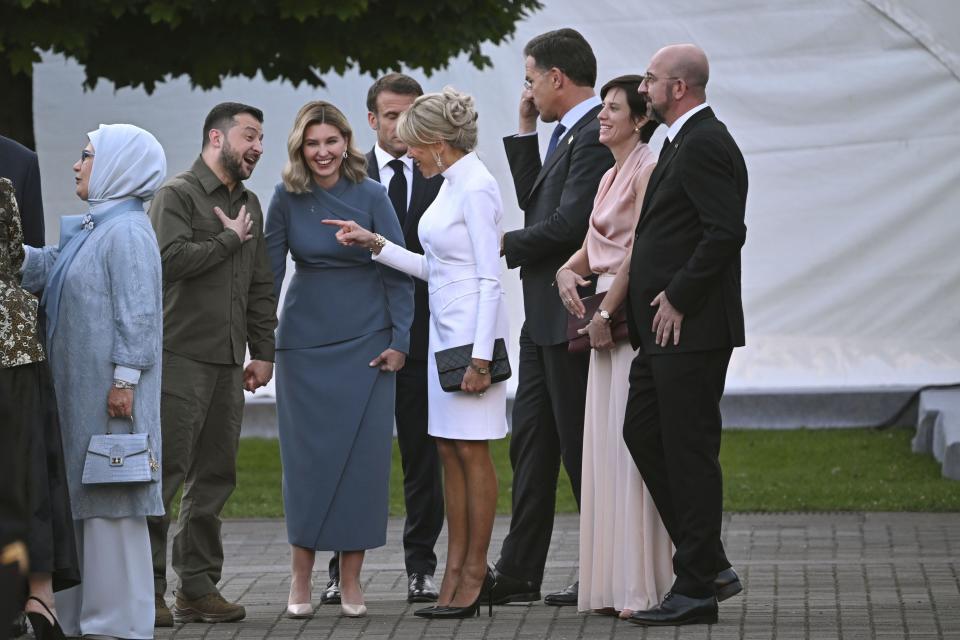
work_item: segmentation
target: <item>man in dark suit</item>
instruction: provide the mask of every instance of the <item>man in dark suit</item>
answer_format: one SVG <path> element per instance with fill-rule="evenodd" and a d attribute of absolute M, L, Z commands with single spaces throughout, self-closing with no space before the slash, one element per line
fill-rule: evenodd
<path fill-rule="evenodd" d="M 45 231 L 40 175 L 37 154 L 26 147 L 4 136 L 0 136 L 0 177 L 7 177 L 13 184 L 20 211 L 25 244 L 39 248 L 45 245 L 44 237 Z"/>
<path fill-rule="evenodd" d="M 674 565 L 675 583 L 659 607 L 634 613 L 630 622 L 653 626 L 717 622 L 717 603 L 743 590 L 739 578 L 727 559 L 721 542 L 722 478 L 719 457 L 721 433 L 720 400 L 733 347 L 744 345 L 744 325 L 741 296 L 740 251 L 745 240 L 746 166 L 736 142 L 706 103 L 705 89 L 710 72 L 704 52 L 694 45 L 673 45 L 660 50 L 651 61 L 639 90 L 648 97 L 652 116 L 669 127 L 665 144 L 646 190 L 628 269 L 622 266 L 602 306 L 607 317 L 625 291 L 631 342 L 638 351 L 630 370 L 630 388 L 623 429 L 625 441 L 675 545 Z"/>
<path fill-rule="evenodd" d="M 520 267 L 526 319 L 520 334 L 519 378 L 512 418 L 511 463 L 514 471 L 512 520 L 496 568 L 496 583 L 490 598 L 495 604 L 538 600 L 552 530 L 559 465 L 563 461 L 579 504 L 585 398 L 589 355 L 567 353 L 566 327 L 568 315 L 553 287 L 556 271 L 582 245 L 600 179 L 614 162 L 612 154 L 598 139 L 601 102 L 595 93 L 596 60 L 588 42 L 574 29 L 560 29 L 534 37 L 524 48 L 526 76 L 520 106 L 520 134 L 503 138 L 520 208 L 524 210 L 524 228 L 504 234 L 501 247 L 509 268 Z M 538 115 L 545 122 L 556 122 L 544 161 L 540 159 L 536 123 Z M 576 605 L 577 583 L 546 597 L 546 604 Z"/>
<path fill-rule="evenodd" d="M 405 504 L 407 513 L 403 537 L 406 569 L 408 576 L 407 602 L 434 602 L 439 595 L 432 577 L 437 563 L 434 547 L 443 525 L 444 511 L 440 463 L 435 441 L 427 432 L 427 369 L 429 325 L 428 290 L 425 282 L 415 279 L 415 312 L 405 366 L 397 374 L 395 419 L 403 471 Z M 367 98 L 368 122 L 377 135 L 377 144 L 367 155 L 369 177 L 385 185 L 403 230 L 406 247 L 412 251 L 423 253 L 418 234 L 418 224 L 422 215 L 435 198 L 443 182 L 441 175 L 426 180 L 407 155 L 407 147 L 396 135 L 398 117 L 424 92 L 417 81 L 403 74 L 391 73 L 377 80 L 369 89 Z M 339 566 L 336 553 L 329 564 L 330 582 L 320 600 L 325 604 L 339 603 Z"/>

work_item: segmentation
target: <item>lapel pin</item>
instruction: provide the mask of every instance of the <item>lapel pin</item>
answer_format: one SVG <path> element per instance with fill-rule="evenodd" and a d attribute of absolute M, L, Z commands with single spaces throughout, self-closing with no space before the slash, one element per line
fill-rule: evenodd
<path fill-rule="evenodd" d="M 567 142 L 568 145 L 572 143 L 573 141 L 573 135 L 570 135 Z"/>

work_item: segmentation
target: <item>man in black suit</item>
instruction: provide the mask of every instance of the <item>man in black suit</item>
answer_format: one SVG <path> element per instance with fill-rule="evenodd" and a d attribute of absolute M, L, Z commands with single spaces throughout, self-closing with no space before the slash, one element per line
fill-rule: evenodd
<path fill-rule="evenodd" d="M 665 144 L 647 187 L 628 268 L 621 267 L 601 309 L 608 317 L 625 294 L 632 345 L 639 350 L 630 370 L 630 388 L 623 429 L 624 439 L 676 547 L 674 562 L 675 583 L 659 607 L 634 613 L 630 622 L 654 626 L 717 622 L 717 603 L 743 590 L 739 578 L 727 560 L 721 541 L 722 479 L 719 457 L 722 424 L 719 404 L 733 347 L 744 345 L 744 325 L 741 296 L 740 251 L 746 236 L 744 221 L 748 173 L 738 145 L 707 104 L 705 90 L 710 71 L 705 53 L 694 45 L 673 45 L 657 51 L 638 90 L 649 98 L 652 117 L 669 127 Z M 593 322 L 605 322 L 599 310 Z"/>
<path fill-rule="evenodd" d="M 395 418 L 403 471 L 405 504 L 407 513 L 403 537 L 406 570 L 408 575 L 407 602 L 434 602 L 439 595 L 432 577 L 437 563 L 434 547 L 443 525 L 444 510 L 440 463 L 434 439 L 427 434 L 428 400 L 427 368 L 429 324 L 428 290 L 425 282 L 415 279 L 415 309 L 406 364 L 397 374 Z M 392 73 L 378 79 L 370 88 L 367 96 L 368 122 L 377 135 L 377 144 L 367 155 L 369 177 L 385 185 L 403 230 L 405 245 L 409 250 L 424 253 L 418 235 L 418 224 L 422 215 L 435 198 L 443 182 L 441 175 L 426 180 L 406 155 L 407 147 L 396 135 L 398 117 L 424 92 L 417 81 L 403 74 Z M 329 564 L 330 583 L 320 599 L 325 604 L 339 603 L 339 566 L 336 553 Z"/>
<path fill-rule="evenodd" d="M 39 248 L 43 247 L 45 243 L 44 237 L 45 231 L 40 175 L 37 154 L 26 147 L 4 136 L 0 136 L 0 177 L 7 177 L 13 184 L 20 211 L 25 244 Z"/>
<path fill-rule="evenodd" d="M 555 272 L 582 245 L 601 176 L 614 164 L 613 155 L 598 139 L 601 102 L 595 93 L 596 60 L 588 42 L 574 29 L 559 29 L 535 37 L 525 46 L 525 87 L 520 101 L 520 134 L 503 138 L 520 208 L 524 210 L 524 228 L 504 234 L 501 247 L 509 268 L 520 267 L 526 318 L 520 334 L 519 378 L 512 418 L 511 463 L 514 471 L 512 520 L 496 568 L 496 583 L 490 598 L 495 604 L 538 600 L 553 525 L 556 487 L 561 459 L 571 480 L 573 492 L 579 502 L 584 412 L 589 355 L 567 353 L 566 327 L 568 315 L 554 289 Z M 545 158 L 541 163 L 536 126 L 537 117 L 546 122 L 556 122 Z M 546 604 L 576 605 L 577 583 L 546 597 Z"/>

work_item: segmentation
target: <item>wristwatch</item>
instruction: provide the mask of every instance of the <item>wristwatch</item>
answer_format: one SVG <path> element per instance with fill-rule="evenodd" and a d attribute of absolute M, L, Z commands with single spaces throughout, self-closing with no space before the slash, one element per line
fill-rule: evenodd
<path fill-rule="evenodd" d="M 603 309 L 598 309 L 597 313 L 602 319 L 608 323 L 612 322 L 611 321 L 611 316 L 609 312 Z"/>
<path fill-rule="evenodd" d="M 487 375 L 491 372 L 488 367 L 479 367 L 471 363 L 470 368 L 480 375 Z"/>

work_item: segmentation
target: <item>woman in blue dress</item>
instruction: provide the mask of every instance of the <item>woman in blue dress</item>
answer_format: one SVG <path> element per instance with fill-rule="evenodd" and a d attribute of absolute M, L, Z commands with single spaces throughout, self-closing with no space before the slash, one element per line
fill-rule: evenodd
<path fill-rule="evenodd" d="M 286 521 L 291 551 L 292 576 L 287 611 L 292 618 L 312 616 L 311 578 L 316 550 L 340 551 L 342 612 L 351 617 L 366 613 L 359 578 L 365 550 L 385 545 L 396 372 L 404 365 L 413 315 L 413 282 L 408 276 L 374 262 L 366 249 L 339 245 L 334 229 L 319 222 L 325 218 L 357 220 L 400 245 L 403 233 L 383 185 L 367 178 L 365 157 L 352 144 L 352 131 L 343 113 L 327 102 L 315 101 L 301 107 L 288 140 L 289 158 L 268 210 L 265 235 L 278 297 L 284 280 L 288 252 L 295 266 L 281 312 L 277 336 L 276 385 Z"/>

